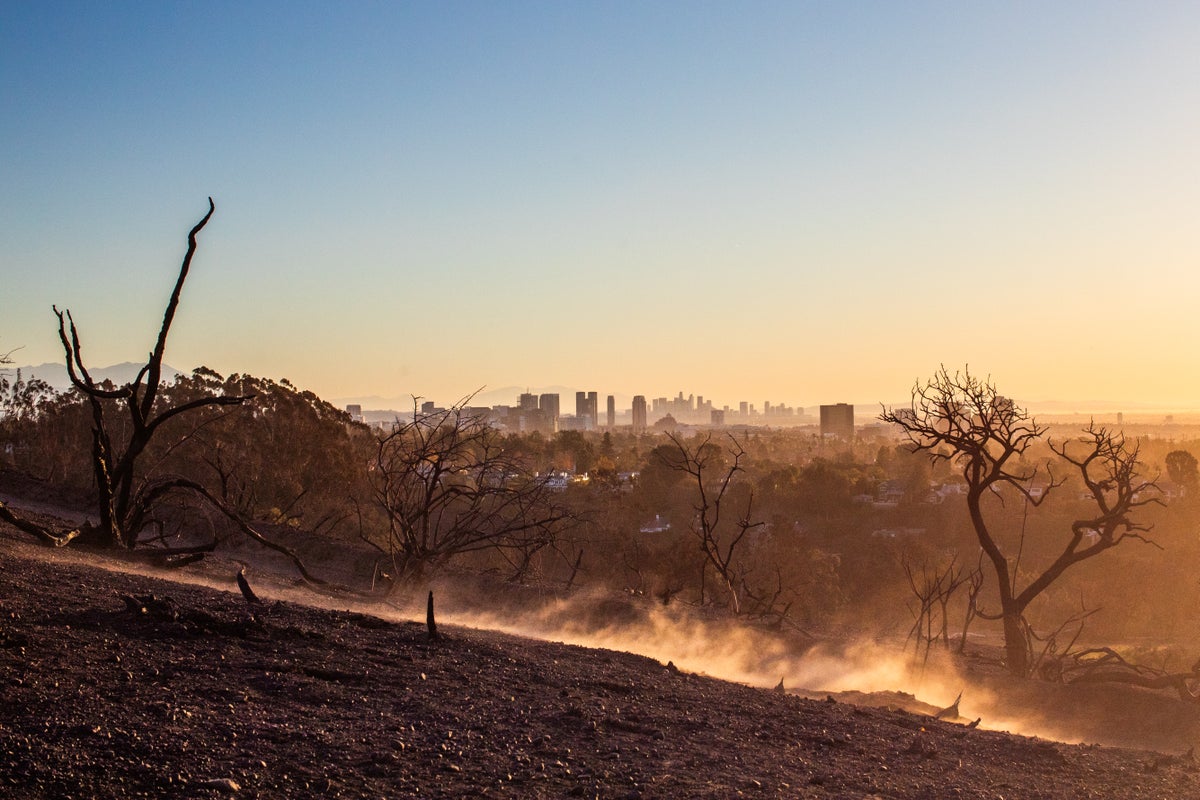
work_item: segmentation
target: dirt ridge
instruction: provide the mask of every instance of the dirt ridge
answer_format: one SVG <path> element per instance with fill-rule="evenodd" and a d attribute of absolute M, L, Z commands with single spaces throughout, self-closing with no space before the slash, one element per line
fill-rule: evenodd
<path fill-rule="evenodd" d="M 752 797 L 907 798 L 1132 798 L 1200 796 L 1200 769 L 1190 756 L 1064 744 L 949 724 L 911 713 L 808 699 L 686 674 L 643 656 L 563 645 L 444 625 L 440 641 L 430 642 L 422 625 L 278 602 L 256 612 L 237 594 L 97 568 L 0 539 L 0 797 L 495 797 L 702 798 Z"/>

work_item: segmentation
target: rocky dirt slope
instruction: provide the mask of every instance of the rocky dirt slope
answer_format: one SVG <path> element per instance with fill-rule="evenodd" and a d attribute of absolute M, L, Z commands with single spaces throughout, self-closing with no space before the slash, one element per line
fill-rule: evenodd
<path fill-rule="evenodd" d="M 704 798 L 757 797 L 890 798 L 1171 798 L 1200 796 L 1200 771 L 1191 757 L 1050 742 L 964 727 L 905 712 L 803 698 L 687 674 L 647 658 L 443 626 L 440 641 L 430 641 L 423 624 L 387 622 L 368 615 L 281 603 L 252 608 L 239 594 L 87 566 L 77 559 L 0 537 L 0 798 L 314 797 Z"/>

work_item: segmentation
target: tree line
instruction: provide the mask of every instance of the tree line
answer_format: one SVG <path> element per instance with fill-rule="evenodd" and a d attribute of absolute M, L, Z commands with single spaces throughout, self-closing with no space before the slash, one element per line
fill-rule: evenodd
<path fill-rule="evenodd" d="M 972 621 L 995 620 L 1002 631 L 1007 666 L 1027 675 L 1063 649 L 1067 633 L 1107 602 L 1121 612 L 1108 629 L 1128 636 L 1132 620 L 1195 635 L 1180 594 L 1200 602 L 1192 573 L 1197 553 L 1190 497 L 1165 508 L 1159 477 L 1195 490 L 1197 461 L 1185 447 L 1145 446 L 1101 425 L 1058 436 L 972 373 L 942 370 L 914 387 L 910 406 L 882 410 L 880 417 L 897 434 L 849 443 L 826 441 L 806 430 L 634 434 L 629 430 L 519 434 L 497 430 L 462 404 L 426 414 L 420 411 L 379 430 L 352 421 L 345 412 L 286 381 L 197 369 L 167 382 L 160 377 L 166 345 L 201 233 L 216 210 L 210 209 L 188 234 L 188 247 L 147 360 L 135 379 L 121 386 L 93 380 L 84 359 L 84 338 L 69 310 L 54 309 L 72 388 L 61 394 L 19 376 L 0 378 L 0 437 L 9 467 L 61 492 L 87 498 L 93 520 L 67 529 L 29 518 L 0 502 L 0 519 L 49 544 L 148 550 L 175 564 L 201 558 L 231 536 L 245 536 L 290 558 L 307 581 L 324 583 L 319 566 L 306 563 L 297 544 L 315 536 L 372 554 L 372 583 L 381 593 L 449 567 L 488 571 L 515 581 L 537 581 L 566 590 L 586 583 L 670 603 L 710 604 L 765 623 L 803 627 L 860 626 L 869 618 L 894 627 L 906 614 L 917 645 L 965 640 Z M 1171 592 L 1134 591 L 1152 569 L 1166 576 Z M 557 481 L 563 471 L 588 480 Z"/>

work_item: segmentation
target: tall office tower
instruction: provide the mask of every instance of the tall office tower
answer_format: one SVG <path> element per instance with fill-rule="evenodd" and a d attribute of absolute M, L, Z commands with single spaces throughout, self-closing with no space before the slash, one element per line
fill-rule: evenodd
<path fill-rule="evenodd" d="M 519 406 L 522 411 L 530 411 L 538 409 L 538 397 L 534 394 L 526 392 L 519 395 Z"/>
<path fill-rule="evenodd" d="M 747 401 L 743 401 L 739 403 L 739 414 L 744 418 L 749 415 L 749 405 Z"/>
<path fill-rule="evenodd" d="M 598 421 L 598 392 L 576 392 L 576 412 L 577 422 L 580 430 L 594 430 Z"/>
<path fill-rule="evenodd" d="M 645 396 L 637 395 L 632 399 L 632 425 L 634 434 L 642 434 L 646 432 L 647 428 L 647 404 Z"/>
<path fill-rule="evenodd" d="M 598 392 L 589 392 L 587 396 L 588 402 L 589 417 L 591 421 L 591 428 L 594 429 L 599 425 L 598 406 Z"/>
<path fill-rule="evenodd" d="M 611 429 L 615 427 L 616 414 L 615 401 L 615 397 L 612 395 L 607 395 L 607 418 L 606 423 L 608 428 Z"/>
<path fill-rule="evenodd" d="M 541 419 L 542 431 L 550 436 L 559 432 L 560 400 L 559 395 L 555 393 L 547 393 L 539 396 L 538 401 L 538 414 Z"/>
<path fill-rule="evenodd" d="M 540 395 L 539 400 L 538 407 L 548 418 L 553 419 L 556 424 L 560 414 L 560 395 L 556 393 L 547 393 Z"/>
<path fill-rule="evenodd" d="M 854 437 L 854 406 L 846 403 L 839 403 L 835 405 L 820 405 L 820 429 L 822 437 L 829 436 L 835 436 L 850 442 Z"/>

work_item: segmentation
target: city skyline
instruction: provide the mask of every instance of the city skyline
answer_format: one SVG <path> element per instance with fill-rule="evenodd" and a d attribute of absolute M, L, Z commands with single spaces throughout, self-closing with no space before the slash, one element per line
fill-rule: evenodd
<path fill-rule="evenodd" d="M 421 393 L 411 393 L 397 396 L 365 395 L 319 396 L 336 406 L 358 405 L 368 412 L 392 411 L 410 414 L 415 399 L 421 403 L 432 402 L 441 407 L 464 403 L 468 405 L 521 407 L 523 397 L 531 396 L 536 400 L 551 395 L 560 399 L 567 398 L 561 415 L 576 416 L 567 410 L 580 390 L 558 384 L 520 386 L 480 387 L 465 395 L 443 396 Z M 881 407 L 904 405 L 908 400 L 907 391 L 885 399 L 856 399 L 835 392 L 829 395 L 803 397 L 796 400 L 780 398 L 759 398 L 754 400 L 721 398 L 680 390 L 673 393 L 582 390 L 602 397 L 615 396 L 621 414 L 628 414 L 635 399 L 641 396 L 650 410 L 660 400 L 675 401 L 682 395 L 704 400 L 714 409 L 725 409 L 735 413 L 745 413 L 743 406 L 762 414 L 767 406 L 793 408 L 798 413 L 815 413 L 820 406 L 844 402 L 856 408 L 856 416 L 875 416 Z M 1138 413 L 1197 413 L 1200 408 L 1160 403 L 1037 399 L 1018 398 L 1014 400 L 1032 413 L 1050 415 L 1110 414 L 1123 411 Z M 47 362 L 38 365 L 15 363 L 0 369 L 13 376 L 21 370 L 26 378 L 33 376 L 46 380 L 56 389 L 65 389 L 70 385 L 62 362 Z M 141 365 L 134 362 L 90 368 L 94 377 L 111 379 L 118 383 L 132 378 Z M 171 380 L 179 370 L 169 364 L 164 366 L 164 379 Z"/>
<path fill-rule="evenodd" d="M 696 387 L 721 401 L 897 403 L 942 365 L 991 376 L 1001 391 L 1027 404 L 1200 409 L 1200 374 L 1191 300 L 1200 295 L 1200 228 L 1200 5 L 1069 2 L 1047 5 L 957 6 L 929 2 L 710 6 L 670 2 L 645 6 L 515 4 L 286 6 L 280 3 L 55 7 L 13 3 L 0 8 L 0 147 L 7 153 L 0 183 L 0 352 L 32 365 L 61 358 L 52 304 L 74 312 L 89 365 L 137 361 L 150 349 L 190 229 L 215 199 L 167 350 L 170 363 L 287 379 L 326 398 L 464 397 L 481 387 L 525 386 L 546 375 L 560 385 L 632 395 L 656 387 Z"/>
<path fill-rule="evenodd" d="M 684 428 L 769 427 L 818 426 L 821 434 L 843 439 L 853 439 L 856 422 L 854 405 L 842 403 L 819 406 L 819 417 L 806 414 L 805 409 L 765 402 L 761 409 L 743 400 L 736 409 L 726 405 L 719 407 L 700 396 L 678 393 L 675 398 L 657 397 L 650 402 L 642 395 L 633 396 L 627 407 L 618 408 L 616 396 L 607 394 L 604 415 L 599 415 L 599 392 L 575 391 L 575 413 L 562 413 L 561 392 L 535 393 L 527 390 L 518 394 L 515 403 L 507 397 L 496 397 L 498 403 L 476 397 L 450 405 L 415 397 L 410 412 L 381 409 L 366 409 L 359 403 L 346 403 L 345 410 L 352 420 L 390 431 L 398 421 L 415 422 L 429 419 L 440 425 L 448 416 L 463 416 L 514 432 L 553 435 L 563 432 L 608 432 L 628 429 L 639 436 L 653 429 L 671 432 Z"/>

